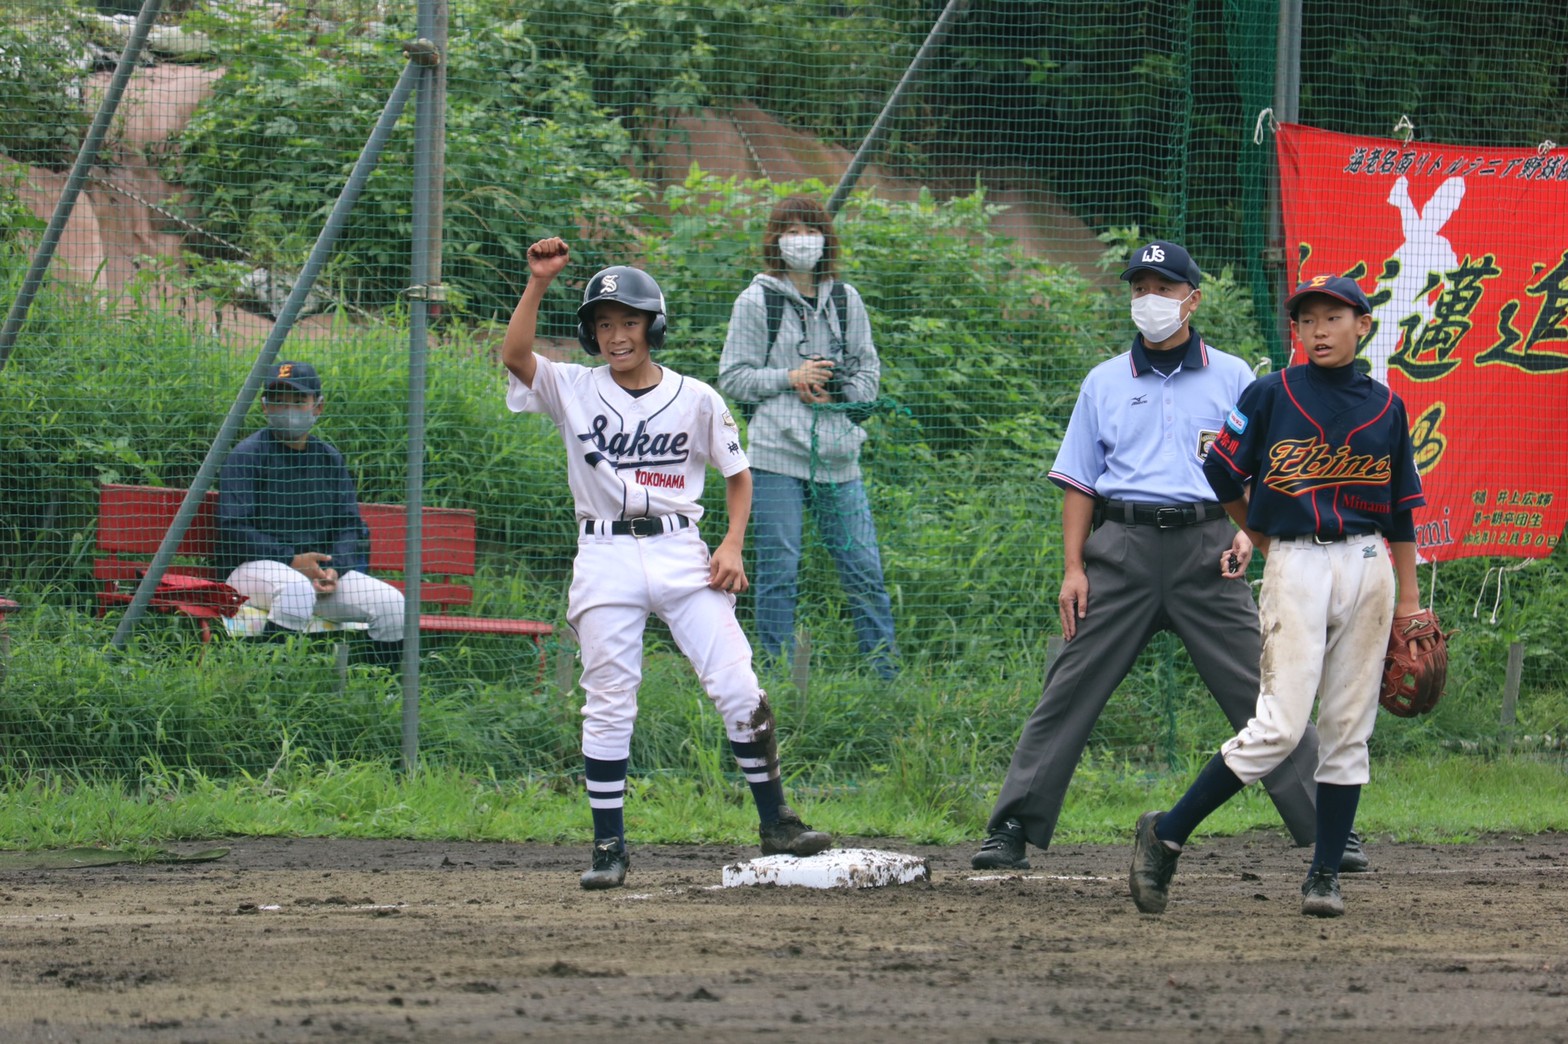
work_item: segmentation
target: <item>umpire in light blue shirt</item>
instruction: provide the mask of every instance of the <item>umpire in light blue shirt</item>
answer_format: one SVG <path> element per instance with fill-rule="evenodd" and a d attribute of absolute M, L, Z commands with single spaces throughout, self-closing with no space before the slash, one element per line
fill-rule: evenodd
<path fill-rule="evenodd" d="M 1259 692 L 1260 639 L 1257 609 L 1244 577 L 1254 549 L 1221 508 L 1201 467 L 1210 444 L 1253 374 L 1248 364 L 1207 344 L 1190 322 L 1201 301 L 1201 273 L 1185 249 L 1171 242 L 1153 242 L 1135 251 L 1121 278 L 1131 285 L 1131 316 L 1137 329 L 1129 350 L 1095 367 L 1085 379 L 1049 478 L 1064 490 L 1062 529 L 1065 565 L 1058 606 L 1065 646 L 1050 668 L 1038 705 L 1025 724 L 988 825 L 989 836 L 971 861 L 975 869 L 1027 869 L 1026 841 L 1043 850 L 1049 846 L 1072 775 L 1100 713 L 1150 639 L 1163 629 L 1176 632 L 1231 725 L 1240 729 L 1253 714 Z M 1316 733 L 1310 730 L 1292 756 L 1263 781 L 1296 845 L 1314 843 Z"/>

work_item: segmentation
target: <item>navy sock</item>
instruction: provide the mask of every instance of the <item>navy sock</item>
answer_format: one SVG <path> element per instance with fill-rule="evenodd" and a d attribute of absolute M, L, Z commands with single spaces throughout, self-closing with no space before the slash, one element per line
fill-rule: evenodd
<path fill-rule="evenodd" d="M 1204 767 L 1183 796 L 1157 823 L 1154 831 L 1157 838 L 1183 845 L 1199 824 L 1245 786 L 1228 767 L 1220 754 L 1216 753 Z"/>
<path fill-rule="evenodd" d="M 595 840 L 615 837 L 624 838 L 624 808 L 625 788 L 629 759 L 602 760 L 584 756 L 586 786 L 593 822 Z"/>
<path fill-rule="evenodd" d="M 731 747 L 738 765 L 746 779 L 754 800 L 761 824 L 776 823 L 780 817 L 780 809 L 785 803 L 784 795 L 776 758 L 771 756 L 771 743 L 764 741 L 743 742 L 731 739 Z"/>
<path fill-rule="evenodd" d="M 1332 868 L 1337 874 L 1353 826 L 1361 785 L 1338 785 L 1319 782 L 1317 786 L 1316 803 L 1316 841 L 1312 868 L 1314 872 L 1320 867 Z"/>

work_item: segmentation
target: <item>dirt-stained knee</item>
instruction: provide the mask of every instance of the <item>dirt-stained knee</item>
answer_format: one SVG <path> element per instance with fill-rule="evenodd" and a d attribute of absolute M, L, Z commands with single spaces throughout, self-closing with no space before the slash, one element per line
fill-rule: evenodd
<path fill-rule="evenodd" d="M 778 752 L 775 719 L 765 692 L 759 694 L 758 705 L 745 723 L 745 727 L 753 733 L 754 742 L 762 744 L 764 755 L 769 766 L 776 772 L 778 763 Z"/>

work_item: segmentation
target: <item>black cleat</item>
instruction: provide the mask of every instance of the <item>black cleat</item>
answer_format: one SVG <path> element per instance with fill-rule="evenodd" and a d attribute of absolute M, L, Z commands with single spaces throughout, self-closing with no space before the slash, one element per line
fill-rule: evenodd
<path fill-rule="evenodd" d="M 1337 874 L 1323 867 L 1319 867 L 1310 872 L 1302 887 L 1303 898 L 1301 912 L 1305 916 L 1326 917 L 1340 917 L 1345 911 Z"/>
<path fill-rule="evenodd" d="M 629 853 L 621 837 L 595 839 L 591 869 L 583 874 L 580 879 L 581 888 L 589 890 L 609 889 L 622 886 L 629 866 Z"/>
<path fill-rule="evenodd" d="M 1154 832 L 1155 825 L 1164 813 L 1159 811 L 1149 811 L 1140 816 L 1135 828 L 1134 850 L 1129 880 L 1131 894 L 1140 912 L 1158 914 L 1163 913 L 1167 905 L 1169 884 L 1173 876 L 1181 850 L 1157 838 Z"/>
<path fill-rule="evenodd" d="M 805 857 L 816 854 L 830 847 L 833 842 L 832 836 L 825 832 L 815 831 L 805 824 L 793 810 L 786 805 L 780 807 L 780 817 L 776 822 L 759 825 L 760 845 L 763 855 L 786 854 Z"/>
<path fill-rule="evenodd" d="M 1030 863 L 1026 857 L 1026 843 L 1021 822 L 1015 818 L 1009 818 L 1003 826 L 991 832 L 971 861 L 972 867 L 977 870 L 1030 870 Z"/>
<path fill-rule="evenodd" d="M 1351 831 L 1340 862 L 1339 873 L 1363 873 L 1369 871 L 1369 859 L 1363 845 L 1363 841 L 1359 833 Z"/>

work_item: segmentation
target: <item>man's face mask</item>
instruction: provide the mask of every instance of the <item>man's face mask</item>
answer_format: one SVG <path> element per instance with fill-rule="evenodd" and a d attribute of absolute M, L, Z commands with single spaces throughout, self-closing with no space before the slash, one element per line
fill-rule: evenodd
<path fill-rule="evenodd" d="M 1146 343 L 1156 343 L 1168 339 L 1181 328 L 1183 320 L 1180 307 L 1192 297 L 1192 292 L 1179 300 L 1148 293 L 1131 301 L 1131 316 L 1137 328 L 1143 336 Z"/>
<path fill-rule="evenodd" d="M 813 270 L 822 256 L 825 244 L 825 237 L 819 234 L 787 234 L 779 237 L 778 244 L 781 257 L 787 267 L 791 270 L 799 272 L 808 272 Z"/>
<path fill-rule="evenodd" d="M 268 402 L 265 408 L 265 415 L 268 427 L 275 433 L 289 440 L 301 438 L 310 432 L 317 420 L 317 416 L 314 403 L 296 404 L 297 403 L 275 404 Z"/>

